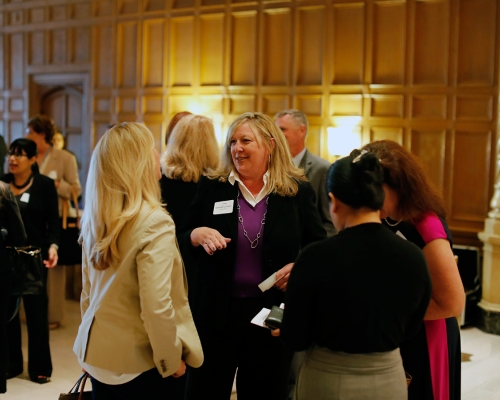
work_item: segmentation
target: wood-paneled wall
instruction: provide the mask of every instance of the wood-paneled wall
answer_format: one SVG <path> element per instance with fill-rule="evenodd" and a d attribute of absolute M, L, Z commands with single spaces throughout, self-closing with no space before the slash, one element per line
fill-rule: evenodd
<path fill-rule="evenodd" d="M 172 114 L 186 109 L 212 115 L 218 131 L 222 134 L 236 115 L 246 111 L 260 111 L 271 114 L 288 107 L 297 107 L 307 113 L 310 121 L 309 149 L 328 159 L 326 128 L 345 116 L 361 116 L 360 131 L 363 143 L 384 138 L 397 140 L 422 158 L 430 175 L 447 200 L 450 225 L 457 242 L 474 244 L 488 211 L 495 177 L 499 87 L 500 7 L 496 0 L 301 0 L 279 1 L 207 0 L 2 0 L 0 4 L 0 130 L 7 140 L 22 136 L 29 114 L 37 112 L 29 82 L 32 75 L 86 73 L 90 76 L 85 90 L 88 101 L 88 144 L 91 149 L 110 123 L 127 120 L 144 121 L 153 132 L 159 148 L 163 145 L 164 130 Z"/>

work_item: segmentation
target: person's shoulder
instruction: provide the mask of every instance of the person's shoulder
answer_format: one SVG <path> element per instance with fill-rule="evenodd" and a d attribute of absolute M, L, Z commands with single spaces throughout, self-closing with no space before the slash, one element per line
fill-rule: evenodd
<path fill-rule="evenodd" d="M 34 183 L 37 183 L 44 186 L 51 185 L 55 187 L 54 180 L 51 178 L 45 175 L 38 173 L 36 174 L 34 174 Z"/>
<path fill-rule="evenodd" d="M 312 153 L 307 149 L 306 148 L 307 160 L 308 162 L 312 162 L 316 166 L 328 169 L 331 165 L 331 163 L 327 160 L 323 159 L 323 158 Z"/>
<path fill-rule="evenodd" d="M 425 243 L 429 243 L 431 241 L 437 239 L 449 239 L 447 232 L 446 222 L 442 220 L 433 212 L 427 212 L 418 220 L 413 223 L 418 232 L 421 236 Z"/>

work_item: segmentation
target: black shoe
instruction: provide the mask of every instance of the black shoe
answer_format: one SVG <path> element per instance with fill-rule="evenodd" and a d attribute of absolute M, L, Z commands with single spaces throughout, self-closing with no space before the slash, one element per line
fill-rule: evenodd
<path fill-rule="evenodd" d="M 50 382 L 50 377 L 43 376 L 39 376 L 30 380 L 32 381 L 41 384 L 47 383 Z"/>

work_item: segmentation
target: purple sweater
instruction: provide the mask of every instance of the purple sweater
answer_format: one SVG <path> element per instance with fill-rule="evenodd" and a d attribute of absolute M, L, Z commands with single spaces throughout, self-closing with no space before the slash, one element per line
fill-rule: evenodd
<path fill-rule="evenodd" d="M 242 223 L 238 222 L 238 238 L 236 248 L 236 255 L 232 294 L 235 297 L 257 297 L 263 295 L 257 285 L 261 283 L 264 279 L 262 271 L 262 255 L 264 227 L 262 227 L 258 244 L 255 248 L 251 248 L 251 244 L 248 238 L 244 236 Z M 267 210 L 267 195 L 253 208 L 242 196 L 238 198 L 238 203 L 240 207 L 240 213 L 243 219 L 243 225 L 251 241 L 254 240 L 257 236 L 262 225 L 261 222 Z"/>

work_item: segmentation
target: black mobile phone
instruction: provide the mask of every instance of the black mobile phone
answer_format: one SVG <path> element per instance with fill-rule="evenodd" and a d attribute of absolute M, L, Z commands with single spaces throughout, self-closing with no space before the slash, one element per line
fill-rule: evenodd
<path fill-rule="evenodd" d="M 265 320 L 264 322 L 266 326 L 272 329 L 278 329 L 281 327 L 283 316 L 283 309 L 277 306 L 273 306 L 268 316 Z"/>

